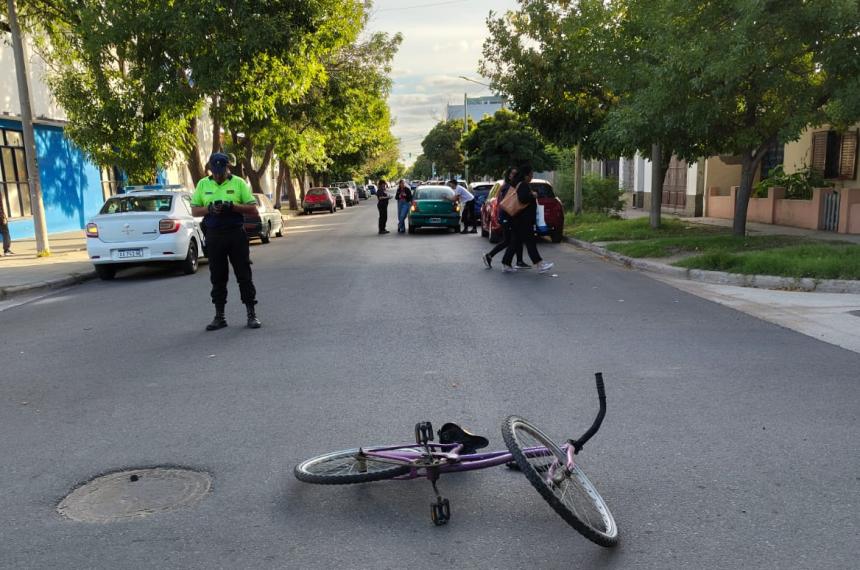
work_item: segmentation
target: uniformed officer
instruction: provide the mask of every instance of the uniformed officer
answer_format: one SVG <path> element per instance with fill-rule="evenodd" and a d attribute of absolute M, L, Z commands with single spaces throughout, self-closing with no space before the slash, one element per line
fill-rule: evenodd
<path fill-rule="evenodd" d="M 213 175 L 200 180 L 192 197 L 193 215 L 204 217 L 207 252 L 212 287 L 211 295 L 216 311 L 214 319 L 205 328 L 210 332 L 227 326 L 224 313 L 227 297 L 227 284 L 229 277 L 228 261 L 232 265 L 239 286 L 241 299 L 247 310 L 247 328 L 260 328 L 261 324 L 255 313 L 256 292 L 252 279 L 249 244 L 244 229 L 244 214 L 256 214 L 256 204 L 248 184 L 240 178 L 229 173 L 229 157 L 222 153 L 213 153 L 210 157 L 208 166 Z"/>

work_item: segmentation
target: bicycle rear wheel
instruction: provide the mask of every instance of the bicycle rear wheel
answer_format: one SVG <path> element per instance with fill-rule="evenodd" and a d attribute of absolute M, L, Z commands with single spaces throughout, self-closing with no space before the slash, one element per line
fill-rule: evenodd
<path fill-rule="evenodd" d="M 389 479 L 409 472 L 410 467 L 359 455 L 360 449 L 350 449 L 325 454 L 304 461 L 296 466 L 294 470 L 295 477 L 301 481 L 316 484 L 336 485 L 362 483 Z M 362 448 L 366 451 L 377 449 L 382 446 Z M 416 458 L 420 456 L 420 451 L 416 451 Z M 411 448 L 396 451 L 409 451 Z"/>
<path fill-rule="evenodd" d="M 546 435 L 526 420 L 515 416 L 509 416 L 502 425 L 502 435 L 507 446 L 521 470 L 539 493 L 562 518 L 588 539 L 604 547 L 614 546 L 618 540 L 618 529 L 613 517 L 602 497 L 577 464 L 569 474 L 564 468 L 568 455 Z M 550 454 L 559 464 L 553 465 L 552 476 L 547 466 L 547 458 Z"/>

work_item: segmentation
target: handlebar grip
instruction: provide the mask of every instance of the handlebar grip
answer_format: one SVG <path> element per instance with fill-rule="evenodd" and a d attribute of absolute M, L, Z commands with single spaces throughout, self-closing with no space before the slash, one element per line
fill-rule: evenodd
<path fill-rule="evenodd" d="M 606 399 L 604 382 L 602 373 L 599 372 L 595 374 L 596 385 L 599 399 L 604 400 Z"/>

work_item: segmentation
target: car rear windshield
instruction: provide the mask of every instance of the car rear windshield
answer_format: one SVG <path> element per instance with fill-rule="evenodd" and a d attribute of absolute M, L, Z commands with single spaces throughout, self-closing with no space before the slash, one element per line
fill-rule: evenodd
<path fill-rule="evenodd" d="M 307 195 L 324 195 L 326 194 L 326 190 L 324 189 L 310 189 L 307 193 Z"/>
<path fill-rule="evenodd" d="M 531 186 L 534 191 L 537 192 L 539 198 L 555 198 L 553 188 L 549 184 L 545 183 L 532 183 Z"/>
<path fill-rule="evenodd" d="M 489 185 L 484 185 L 476 186 L 471 190 L 474 192 L 488 192 L 492 189 L 493 185 L 491 184 L 487 184 Z"/>
<path fill-rule="evenodd" d="M 415 193 L 414 200 L 441 200 L 445 199 L 450 200 L 454 198 L 454 192 L 449 188 L 418 188 Z"/>
<path fill-rule="evenodd" d="M 332 194 L 340 194 L 340 189 L 336 188 L 331 188 L 329 189 Z"/>
<path fill-rule="evenodd" d="M 139 196 L 127 195 L 111 198 L 105 203 L 100 211 L 100 214 L 110 214 L 132 212 L 167 212 L 171 210 L 172 203 L 174 196 L 170 195 L 146 196 Z"/>

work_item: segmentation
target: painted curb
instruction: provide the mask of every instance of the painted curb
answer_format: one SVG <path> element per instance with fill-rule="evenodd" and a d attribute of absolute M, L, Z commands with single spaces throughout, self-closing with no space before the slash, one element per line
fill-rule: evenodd
<path fill-rule="evenodd" d="M 87 281 L 96 277 L 95 271 L 82 273 L 73 274 L 60 278 L 22 285 L 4 287 L 0 287 L 0 300 L 7 300 L 13 297 L 45 290 L 49 290 L 77 284 Z"/>
<path fill-rule="evenodd" d="M 860 281 L 848 280 L 819 280 L 811 278 L 793 278 L 763 275 L 745 275 L 695 269 L 687 269 L 650 261 L 628 257 L 591 243 L 565 236 L 564 241 L 579 248 L 587 250 L 624 267 L 686 280 L 714 284 L 780 290 L 815 292 L 860 294 Z"/>

